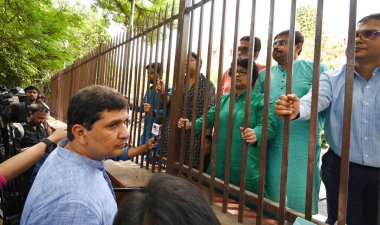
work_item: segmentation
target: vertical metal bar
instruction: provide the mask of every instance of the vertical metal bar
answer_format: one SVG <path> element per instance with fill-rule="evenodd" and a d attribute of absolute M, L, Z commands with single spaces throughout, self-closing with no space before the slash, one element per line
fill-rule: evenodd
<path fill-rule="evenodd" d="M 346 52 L 347 58 L 347 67 L 345 83 L 344 109 L 343 118 L 343 128 L 342 139 L 341 158 L 340 179 L 339 192 L 338 215 L 338 225 L 346 225 L 347 205 L 348 182 L 349 180 L 349 164 L 350 142 L 351 123 L 352 105 L 353 87 L 354 75 L 355 55 L 354 57 L 355 49 L 356 16 L 357 6 L 357 0 L 350 0 L 349 26 L 347 48 Z"/>
<path fill-rule="evenodd" d="M 149 59 L 149 65 L 152 65 L 152 61 L 154 45 L 154 30 L 153 28 L 157 18 L 157 14 L 155 12 L 154 17 L 152 23 L 151 39 Z M 150 151 L 147 151 L 146 156 L 146 168 L 148 171 L 149 167 L 150 155 Z M 147 135 L 146 133 L 144 134 L 149 136 L 147 137 L 150 138 L 151 136 L 151 129 L 152 123 L 149 122 L 150 127 L 149 128 L 149 132 Z M 147 85 L 147 93 L 149 93 L 149 88 L 150 82 L 149 83 L 149 78 L 148 76 Z M 150 120 L 151 122 L 153 118 L 153 114 L 152 109 L 149 113 L 151 118 Z M 146 126 L 148 126 L 147 121 L 147 115 L 146 113 L 145 122 Z M 153 103 L 152 101 L 148 103 L 153 107 Z M 146 100 L 148 101 L 148 95 Z M 158 22 L 157 23 L 158 25 Z M 152 90 L 153 92 L 153 89 Z M 153 98 L 152 99 L 153 101 Z M 145 129 L 146 131 L 146 128 Z"/>
<path fill-rule="evenodd" d="M 111 40 L 106 43 L 107 45 L 106 44 L 105 56 L 105 60 L 104 67 L 105 65 L 104 72 L 104 76 L 103 85 L 107 85 L 109 69 L 109 50 L 111 46 L 112 41 L 112 37 Z"/>
<path fill-rule="evenodd" d="M 252 3 L 251 15 L 250 34 L 250 45 L 249 49 L 250 49 L 248 58 L 249 60 L 247 82 L 245 101 L 244 127 L 245 128 L 249 127 L 250 121 L 250 107 L 251 103 L 252 77 L 254 59 L 253 57 L 255 38 L 255 29 L 256 7 L 256 0 L 253 0 Z M 243 222 L 244 214 L 245 192 L 245 188 L 247 161 L 247 157 L 248 143 L 243 141 L 242 152 L 242 160 L 240 185 L 238 221 L 242 223 Z M 267 126 L 263 126 L 263 134 L 267 130 Z"/>
<path fill-rule="evenodd" d="M 169 118 L 167 118 L 168 100 L 168 89 L 169 79 L 171 64 L 171 54 L 172 46 L 173 26 L 173 20 L 171 20 L 170 25 L 170 30 L 168 44 L 168 54 L 167 58 L 168 58 L 167 62 L 166 73 L 165 85 L 164 102 L 163 123 L 162 131 L 165 131 L 166 133 L 166 129 L 168 129 L 166 120 Z M 162 164 L 163 158 L 163 149 L 161 146 L 161 149 L 159 161 L 159 165 L 163 165 Z M 173 0 L 172 7 L 171 16 L 173 19 L 175 2 Z M 161 172 L 161 166 L 158 169 L 159 172 Z M 166 140 L 167 142 L 170 140 Z M 163 144 L 163 142 L 160 143 Z"/>
<path fill-rule="evenodd" d="M 138 88 L 139 86 L 138 93 L 142 94 L 140 95 L 140 100 L 137 106 L 138 107 L 139 107 L 138 117 L 139 121 L 137 127 L 138 125 L 138 134 L 141 134 L 142 111 L 142 107 L 144 94 L 145 74 L 144 72 L 145 66 L 143 63 L 144 47 L 144 36 L 145 35 L 141 35 L 141 43 L 140 54 L 139 65 L 138 78 L 139 76 L 138 83 Z M 141 29 L 141 34 L 143 34 L 144 31 L 146 26 L 146 20 L 144 19 L 143 25 Z M 141 142 L 141 138 L 138 138 L 138 146 L 142 144 Z M 137 164 L 138 162 L 139 156 L 136 156 L 135 161 Z M 143 88 L 141 91 L 141 87 Z M 140 160 L 143 161 L 143 160 L 144 159 Z"/>
<path fill-rule="evenodd" d="M 113 71 L 111 79 L 111 87 L 114 88 L 115 88 L 117 76 L 116 77 L 117 71 L 118 63 L 117 65 L 118 58 L 119 48 L 117 47 L 119 42 L 120 42 L 120 35 L 116 35 L 116 40 L 114 44 L 113 65 Z"/>
<path fill-rule="evenodd" d="M 132 1 L 132 6 L 130 18 L 130 29 L 133 30 L 134 22 L 134 18 L 135 4 L 135 0 Z"/>
<path fill-rule="evenodd" d="M 162 26 L 158 26 L 157 29 L 156 43 L 155 58 L 155 65 L 154 70 L 155 78 L 153 82 L 152 93 L 152 108 L 154 111 L 154 104 L 156 100 L 156 94 L 157 78 L 159 74 L 157 74 L 157 70 L 158 56 L 160 45 L 160 27 Z M 154 173 L 155 169 L 155 165 L 156 151 L 157 150 L 153 149 L 152 169 L 152 173 Z M 160 117 L 160 110 L 159 112 L 160 106 L 160 101 L 157 101 L 156 112 L 156 116 L 157 118 Z M 162 18 L 162 11 L 160 8 L 157 25 L 161 22 Z M 152 115 L 150 122 L 150 133 L 152 132 L 153 124 L 153 117 Z M 161 65 L 161 70 L 163 69 Z M 162 74 L 160 71 L 160 75 Z"/>
<path fill-rule="evenodd" d="M 272 53 L 273 33 L 273 29 L 275 10 L 275 0 L 271 0 L 270 4 L 270 8 L 268 30 L 267 51 L 265 81 L 264 96 L 263 119 L 263 127 L 266 128 L 268 127 L 269 103 L 270 93 L 271 69 L 272 58 L 271 53 Z M 267 129 L 264 129 L 262 133 L 261 142 L 262 143 L 260 151 L 261 152 L 260 159 L 260 172 L 258 192 L 258 198 L 257 213 L 256 224 L 261 225 L 263 221 L 264 199 L 265 183 L 267 152 Z"/>
<path fill-rule="evenodd" d="M 309 138 L 308 159 L 307 182 L 306 194 L 305 217 L 306 219 L 311 221 L 312 217 L 312 204 L 314 188 L 314 178 L 316 154 L 316 138 L 318 126 L 318 108 L 319 86 L 320 70 L 321 48 L 322 31 L 323 13 L 323 6 L 324 0 L 318 0 L 317 15 L 316 20 L 315 43 L 314 52 L 313 73 L 312 96 L 311 107 L 310 130 Z"/>
<path fill-rule="evenodd" d="M 145 78 L 148 76 L 146 75 L 143 76 L 142 89 L 143 87 L 142 91 L 143 95 L 141 96 L 140 111 L 140 117 L 142 117 L 143 109 L 143 102 L 144 94 L 149 92 L 149 80 L 148 82 L 147 80 L 148 84 L 144 84 L 146 83 Z M 148 51 L 148 45 L 149 33 L 146 33 L 145 42 L 145 48 L 144 61 L 143 68 L 144 66 L 144 69 L 148 62 L 147 63 Z M 146 115 L 145 113 L 144 123 L 143 130 L 144 128 L 143 135 L 143 140 L 145 140 L 147 134 L 146 133 Z M 144 159 L 143 159 L 145 154 L 141 154 L 141 157 L 140 168 L 143 168 L 143 163 Z M 149 24 L 150 18 L 148 18 L 148 21 L 145 29 L 146 31 L 149 27 Z M 145 87 L 147 87 L 147 91 L 145 93 Z M 152 25 L 154 23 L 152 19 Z M 147 79 L 149 79 L 148 77 Z"/>
<path fill-rule="evenodd" d="M 119 91 L 121 94 L 121 90 L 120 86 L 121 82 L 122 59 L 123 51 L 124 33 L 119 33 L 119 37 L 118 50 L 119 50 L 117 60 L 117 64 L 116 73 L 115 77 L 116 77 L 115 89 Z"/>
<path fill-rule="evenodd" d="M 174 74 L 176 74 L 173 79 L 173 94 L 170 114 L 171 116 L 170 130 L 171 136 L 169 143 L 169 147 L 167 163 L 167 172 L 173 175 L 174 171 L 173 164 L 175 159 L 177 158 L 177 146 L 179 146 L 176 129 L 177 129 L 177 125 L 176 121 L 179 117 L 179 111 L 182 107 L 183 94 L 184 90 L 184 67 L 186 55 L 185 51 L 188 39 L 188 31 L 189 15 L 185 13 L 186 7 L 190 5 L 190 0 L 181 0 L 179 5 L 178 22 L 176 48 L 175 62 L 174 69 Z"/>
<path fill-rule="evenodd" d="M 133 61 L 132 56 L 133 58 L 133 40 L 132 35 L 133 37 L 133 30 L 129 28 L 127 31 L 127 55 L 125 59 L 126 64 L 125 71 L 125 82 L 124 86 L 125 90 L 125 98 L 126 98 L 131 109 L 134 110 L 132 105 L 131 107 L 131 95 L 130 97 L 131 90 L 130 85 L 131 87 L 132 79 L 132 73 L 130 72 L 132 69 Z M 133 136 L 130 136 L 129 140 L 128 141 L 128 145 L 130 148 L 133 147 Z M 133 129 L 131 128 L 132 126 L 133 120 L 131 120 L 129 124 L 129 129 Z"/>
<path fill-rule="evenodd" d="M 231 70 L 231 84 L 230 101 L 229 109 L 228 130 L 232 131 L 233 127 L 234 111 L 235 99 L 236 91 L 235 87 L 236 75 L 235 77 L 236 71 L 237 49 L 238 42 L 239 24 L 240 1 L 240 0 L 236 1 L 235 24 L 234 37 L 233 58 Z M 226 213 L 227 209 L 229 191 L 230 171 L 231 152 L 232 136 L 232 132 L 229 132 L 227 136 L 227 144 L 226 148 L 225 167 L 224 185 L 223 198 L 223 204 L 222 211 Z"/>
<path fill-rule="evenodd" d="M 136 126 L 137 121 L 137 117 L 138 111 L 137 113 L 138 101 L 139 93 L 137 88 L 140 80 L 138 76 L 138 66 L 139 62 L 138 59 L 139 59 L 138 55 L 140 46 L 139 45 L 140 43 L 138 39 L 138 35 L 135 35 L 135 40 L 137 43 L 136 48 L 135 59 L 135 63 L 134 67 L 135 71 L 134 82 L 134 89 L 133 108 L 134 108 L 133 113 L 133 137 L 134 137 L 133 141 L 133 145 L 135 146 L 136 136 L 138 140 L 139 138 L 137 132 L 136 134 L 137 124 Z M 136 34 L 139 34 L 138 29 L 134 28 L 136 29 Z"/>
<path fill-rule="evenodd" d="M 135 78 L 133 81 L 133 73 L 134 63 L 135 45 L 135 38 L 134 40 L 135 31 L 133 30 L 131 30 L 130 42 L 131 48 L 131 52 L 129 62 L 130 62 L 129 66 L 129 81 L 127 85 L 128 85 L 128 93 L 127 91 L 128 101 L 131 102 L 133 104 L 135 96 L 133 92 L 131 94 L 132 88 L 132 83 L 134 83 L 136 82 Z M 135 147 L 134 143 L 135 138 L 132 134 L 134 123 L 133 119 L 130 124 L 130 134 L 131 134 L 129 143 L 131 147 Z M 133 95 L 133 100 L 132 98 Z"/>
<path fill-rule="evenodd" d="M 127 46 L 128 44 L 127 51 L 127 55 L 125 59 L 126 64 L 125 73 L 125 78 L 126 76 L 124 89 L 125 88 L 124 92 L 128 100 L 128 103 L 130 103 L 130 90 L 129 85 L 131 82 L 131 74 L 129 73 L 129 69 L 130 65 L 131 57 L 132 35 L 133 32 L 132 29 L 128 29 L 127 32 Z M 131 137 L 129 140 L 129 144 L 131 139 Z"/>
<path fill-rule="evenodd" d="M 123 67 L 123 72 L 124 76 L 123 83 L 123 91 L 124 97 L 125 95 L 128 100 L 128 104 L 129 102 L 129 98 L 127 90 L 128 85 L 129 81 L 129 72 L 128 74 L 129 68 L 129 64 L 130 48 L 131 42 L 130 44 L 131 31 L 127 29 L 126 32 L 125 51 Z"/>
<path fill-rule="evenodd" d="M 168 4 L 166 4 L 165 14 L 164 19 L 165 22 L 163 28 L 161 55 L 161 67 L 159 76 L 160 80 L 163 80 L 163 71 L 165 60 L 165 56 L 164 58 L 165 53 L 166 41 L 166 36 L 167 22 L 166 22 L 168 14 Z M 162 100 L 161 97 L 161 93 L 158 93 L 159 99 L 156 111 L 159 112 L 160 112 L 160 105 Z M 154 160 L 152 166 L 152 171 L 154 174 L 155 170 L 156 160 Z M 162 157 L 162 144 L 160 141 L 160 151 L 159 156 Z M 158 168 L 161 168 L 161 162 L 158 162 Z M 154 158 L 156 158 L 156 149 L 154 152 Z M 166 105 L 162 103 L 163 104 L 163 108 L 166 108 Z M 160 115 L 159 117 L 163 118 L 164 115 Z M 163 132 L 161 129 L 161 133 Z M 163 126 L 163 124 L 160 125 Z M 159 169 L 158 169 L 159 171 L 161 170 Z"/>
<path fill-rule="evenodd" d="M 100 80 L 99 84 L 104 86 L 106 78 L 106 74 L 107 54 L 106 55 L 107 47 L 107 43 L 103 43 L 102 46 L 102 52 L 101 50 L 102 57 L 100 62 L 101 62 L 100 76 Z"/>
<path fill-rule="evenodd" d="M 122 92 L 121 86 L 122 82 L 122 63 L 124 48 L 124 44 L 123 46 L 124 40 L 124 32 L 122 33 L 120 33 L 119 49 L 118 58 L 118 63 L 116 78 L 116 83 L 115 87 L 121 94 Z"/>
<path fill-rule="evenodd" d="M 94 75 L 94 79 L 93 80 L 94 84 L 98 84 L 97 83 L 99 72 L 100 55 L 100 46 L 101 46 L 100 44 L 96 50 L 95 50 L 94 54 L 96 58 L 94 58 L 94 68 L 93 68 L 94 70 L 92 74 Z"/>
<path fill-rule="evenodd" d="M 223 0 L 222 18 L 221 29 L 220 51 L 219 60 L 218 76 L 217 89 L 215 112 L 214 129 L 214 134 L 213 141 L 214 143 L 218 143 L 219 136 L 218 138 L 220 124 L 219 122 L 220 114 L 220 110 L 221 94 L 222 94 L 220 90 L 222 89 L 221 83 L 222 83 L 223 66 L 224 50 L 225 34 L 225 30 L 226 22 L 225 24 L 226 16 L 226 0 Z M 216 167 L 217 145 L 213 143 L 211 154 L 211 179 L 209 192 L 209 201 L 212 202 L 213 200 L 215 190 L 214 189 L 215 185 Z"/>
<path fill-rule="evenodd" d="M 203 176 L 204 163 L 205 149 L 205 139 L 203 134 L 207 133 L 206 132 L 206 118 L 208 110 L 208 104 L 209 87 L 211 70 L 212 52 L 213 40 L 214 18 L 215 4 L 214 0 L 211 1 L 211 2 L 210 25 L 209 30 L 210 30 L 209 34 L 208 53 L 207 58 L 206 79 L 206 92 L 205 96 L 206 96 L 205 102 L 203 106 L 203 112 L 202 116 L 203 118 L 202 129 L 201 148 L 200 161 L 199 173 L 198 182 L 200 186 L 202 184 Z"/>
<path fill-rule="evenodd" d="M 188 180 L 192 179 L 192 174 L 194 154 L 195 136 L 195 122 L 197 118 L 198 114 L 197 113 L 198 104 L 199 84 L 200 76 L 201 74 L 200 69 L 202 54 L 202 49 L 203 27 L 203 18 L 204 0 L 202 0 L 200 15 L 199 25 L 198 42 L 198 46 L 197 51 L 198 57 L 196 63 L 196 67 L 198 74 L 199 75 L 195 77 L 195 82 L 194 84 L 195 86 L 193 103 L 192 114 L 192 124 L 194 124 L 190 132 L 190 139 L 189 160 L 189 173 Z M 206 81 L 206 88 L 204 97 L 203 101 L 207 106 L 208 102 L 208 95 L 209 89 L 208 91 L 209 82 Z M 199 161 L 199 164 L 204 163 Z M 203 134 L 200 136 L 204 136 Z M 201 150 L 200 148 L 199 151 Z"/>
<path fill-rule="evenodd" d="M 115 81 L 116 77 L 117 59 L 118 52 L 118 48 L 115 47 L 118 45 L 119 39 L 119 35 L 116 35 L 115 37 L 115 41 L 113 45 L 112 55 L 112 59 L 111 63 L 112 67 L 110 79 L 110 87 L 114 88 L 116 86 L 114 86 L 116 82 Z"/>
<path fill-rule="evenodd" d="M 112 87 L 112 83 L 114 71 L 114 67 L 115 49 L 115 44 L 117 41 L 117 36 L 114 36 L 111 43 L 109 55 L 109 70 L 107 78 L 107 86 Z"/>
<path fill-rule="evenodd" d="M 186 118 L 188 113 L 188 104 L 189 104 L 187 100 L 188 98 L 188 93 L 189 79 L 190 75 L 189 74 L 190 71 L 189 66 L 186 68 L 185 85 L 185 89 L 183 97 L 183 107 L 182 114 L 181 116 Z M 182 127 L 181 135 L 180 148 L 179 167 L 179 171 L 178 173 L 181 177 L 183 168 L 185 153 L 186 155 L 185 139 L 186 129 Z M 189 38 L 189 42 L 187 52 L 187 57 L 186 61 L 188 65 L 190 65 L 191 55 L 192 49 L 193 29 L 194 12 L 192 9 L 191 13 L 190 30 Z M 194 5 L 194 0 L 192 0 L 192 8 Z M 189 156 L 189 164 L 190 162 L 191 158 Z"/>
<path fill-rule="evenodd" d="M 288 116 L 284 118 L 283 152 L 282 157 L 281 181 L 280 197 L 279 216 L 279 225 L 285 224 L 286 200 L 286 189 L 287 181 L 288 161 L 289 145 L 290 125 L 290 120 Z M 295 29 L 296 4 L 296 0 L 292 0 L 291 5 L 290 27 L 289 32 L 289 41 L 288 60 L 288 64 L 286 86 L 286 94 L 292 93 L 292 79 L 293 71 L 294 51 Z"/>
<path fill-rule="evenodd" d="M 134 96 L 131 100 L 133 105 L 132 117 L 133 119 L 136 113 L 136 92 L 137 74 L 133 71 L 136 70 L 136 65 L 137 58 L 138 58 L 136 54 L 138 50 L 138 43 L 139 43 L 137 39 L 137 30 L 138 29 L 134 28 L 132 40 L 133 42 L 131 65 L 130 71 L 131 77 L 131 82 L 129 83 L 130 89 L 132 92 L 130 96 Z M 132 119 L 131 124 L 131 138 L 133 141 L 133 146 L 137 146 L 136 143 L 136 137 L 138 140 L 138 137 L 134 131 L 133 133 L 135 126 L 136 128 L 136 121 Z M 133 81 L 132 83 L 132 79 L 133 77 Z"/>

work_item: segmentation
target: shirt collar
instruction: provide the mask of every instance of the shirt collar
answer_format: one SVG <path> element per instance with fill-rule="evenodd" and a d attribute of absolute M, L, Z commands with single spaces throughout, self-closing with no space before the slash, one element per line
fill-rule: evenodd
<path fill-rule="evenodd" d="M 69 140 L 67 139 L 65 139 L 59 142 L 56 150 L 58 155 L 63 158 L 69 161 L 73 162 L 77 164 L 84 164 L 89 166 L 93 168 L 97 168 L 98 169 L 103 170 L 105 165 L 104 160 L 98 161 L 99 160 L 94 160 L 81 155 L 78 153 L 74 151 L 69 150 L 64 148 L 69 142 Z"/>

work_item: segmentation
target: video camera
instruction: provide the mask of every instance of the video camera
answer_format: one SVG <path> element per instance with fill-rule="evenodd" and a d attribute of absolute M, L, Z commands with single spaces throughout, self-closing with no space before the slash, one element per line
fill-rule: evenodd
<path fill-rule="evenodd" d="M 14 144 L 12 138 L 10 124 L 16 122 L 18 123 L 27 122 L 27 101 L 28 99 L 21 88 L 14 88 L 9 91 L 7 89 L 4 85 L 0 85 L 0 134 L 1 132 L 0 141 L 0 163 L 11 157 L 16 153 Z M 26 196 L 23 191 L 23 185 L 26 181 L 22 180 L 22 178 L 16 178 L 4 188 L 0 190 L 0 208 L 2 212 L 1 218 L 2 217 L 4 224 L 18 224 Z"/>
<path fill-rule="evenodd" d="M 26 104 L 27 100 L 27 96 L 23 93 L 23 89 L 19 88 L 14 88 L 9 91 L 8 91 L 4 85 L 0 85 L 0 115 L 1 127 L 4 127 L 6 124 L 14 122 L 22 123 L 27 121 L 27 109 Z"/>

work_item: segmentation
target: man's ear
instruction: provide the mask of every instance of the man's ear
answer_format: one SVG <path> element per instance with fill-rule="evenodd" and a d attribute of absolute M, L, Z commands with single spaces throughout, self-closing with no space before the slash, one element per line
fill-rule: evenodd
<path fill-rule="evenodd" d="M 302 49 L 303 43 L 298 43 L 297 45 L 296 43 L 294 50 L 295 48 L 295 52 L 297 55 L 298 57 L 300 55 L 300 51 L 302 51 Z"/>
<path fill-rule="evenodd" d="M 259 51 L 255 51 L 254 53 L 253 51 L 253 57 L 255 61 L 258 57 L 260 52 Z"/>
<path fill-rule="evenodd" d="M 83 145 L 87 144 L 87 129 L 81 125 L 79 124 L 75 124 L 74 126 L 73 124 L 72 130 L 71 130 L 75 140 L 79 143 Z"/>

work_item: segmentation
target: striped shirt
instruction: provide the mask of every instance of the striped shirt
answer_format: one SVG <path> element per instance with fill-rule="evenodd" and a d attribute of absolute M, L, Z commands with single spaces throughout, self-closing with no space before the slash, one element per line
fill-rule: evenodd
<path fill-rule="evenodd" d="M 371 79 L 367 81 L 359 74 L 355 71 L 354 80 L 350 140 L 350 162 L 373 167 L 380 167 L 380 66 L 373 71 Z M 326 72 L 321 74 L 320 81 L 319 102 L 318 111 L 326 111 L 325 131 L 326 139 L 333 150 L 337 155 L 341 156 L 341 150 L 343 123 L 345 84 L 346 66 L 345 65 L 339 70 Z M 310 118 L 311 100 L 311 89 L 308 94 L 301 98 L 300 107 L 300 119 L 306 120 Z"/>

